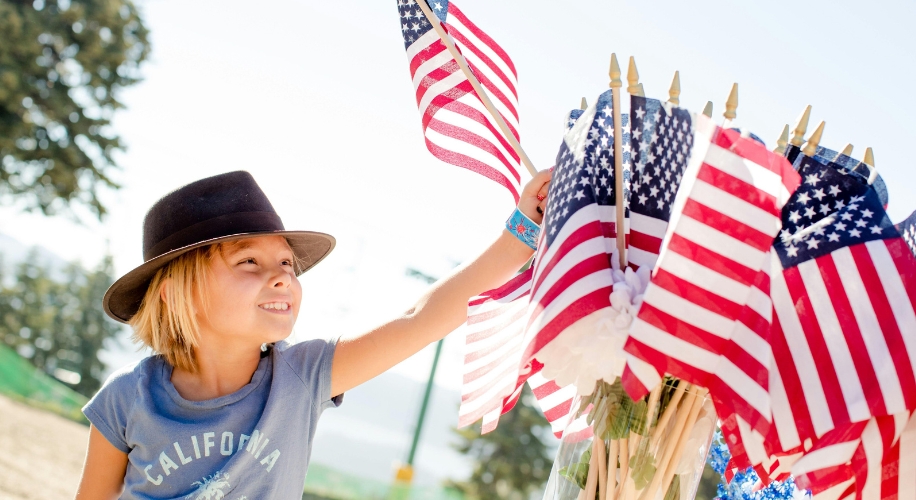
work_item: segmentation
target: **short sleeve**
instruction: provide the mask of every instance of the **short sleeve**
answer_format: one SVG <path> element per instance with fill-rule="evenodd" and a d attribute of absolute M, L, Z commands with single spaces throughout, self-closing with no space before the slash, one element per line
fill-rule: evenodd
<path fill-rule="evenodd" d="M 281 349 L 282 356 L 286 359 L 314 397 L 313 400 L 318 402 L 319 411 L 340 406 L 343 400 L 343 394 L 331 396 L 331 375 L 334 355 L 339 337 L 329 339 L 313 339 L 290 345 L 285 349 Z"/>
<path fill-rule="evenodd" d="M 83 413 L 91 423 L 111 444 L 124 453 L 129 453 L 131 449 L 128 444 L 126 436 L 126 426 L 137 395 L 135 365 L 131 365 L 111 375 L 101 388 L 83 408 Z"/>

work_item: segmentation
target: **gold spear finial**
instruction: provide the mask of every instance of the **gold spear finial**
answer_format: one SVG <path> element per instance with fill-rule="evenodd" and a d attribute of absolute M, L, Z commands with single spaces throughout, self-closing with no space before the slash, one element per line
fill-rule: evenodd
<path fill-rule="evenodd" d="M 789 126 L 790 125 L 786 124 L 783 129 L 781 134 L 777 142 L 777 146 L 774 150 L 774 153 L 781 155 L 785 153 L 786 148 L 788 144 L 789 132 Z"/>
<path fill-rule="evenodd" d="M 633 95 L 639 95 L 639 76 L 634 57 L 630 56 L 629 60 L 627 78 L 628 83 L 627 92 Z"/>
<path fill-rule="evenodd" d="M 609 86 L 611 88 L 618 88 L 622 87 L 621 75 L 621 71 L 617 59 L 616 54 L 612 53 L 610 65 L 609 74 L 610 79 Z"/>
<path fill-rule="evenodd" d="M 585 97 L 582 97 L 581 100 L 580 105 L 580 109 L 582 110 L 586 110 L 588 106 L 587 102 Z"/>
<path fill-rule="evenodd" d="M 712 117 L 713 109 L 713 105 L 712 101 L 707 101 L 707 102 L 702 112 L 702 114 L 710 118 Z"/>
<path fill-rule="evenodd" d="M 679 104 L 679 96 L 681 92 L 679 76 L 679 71 L 676 71 L 673 78 L 671 85 L 669 89 L 669 102 L 677 107 Z"/>
<path fill-rule="evenodd" d="M 840 153 L 846 156 L 851 156 L 853 151 L 854 147 L 851 143 L 847 143 L 846 145 Z"/>
<path fill-rule="evenodd" d="M 793 145 L 799 147 L 804 143 L 804 135 L 807 129 L 811 111 L 811 105 L 808 105 L 799 117 L 793 131 L 793 136 L 790 142 Z"/>
<path fill-rule="evenodd" d="M 642 83 L 639 83 L 638 86 L 638 91 L 637 95 L 641 97 L 645 97 L 645 93 L 644 88 Z"/>
<path fill-rule="evenodd" d="M 875 165 L 873 150 L 871 147 L 867 147 L 864 155 L 863 162 L 870 166 L 874 167 Z"/>
<path fill-rule="evenodd" d="M 821 140 L 825 123 L 824 121 L 821 121 L 815 130 L 809 138 L 802 151 L 806 156 L 814 156 L 814 155 Z"/>
<path fill-rule="evenodd" d="M 736 110 L 738 106 L 738 84 L 734 83 L 725 105 L 726 110 L 722 115 L 728 120 L 734 120 L 736 117 Z"/>

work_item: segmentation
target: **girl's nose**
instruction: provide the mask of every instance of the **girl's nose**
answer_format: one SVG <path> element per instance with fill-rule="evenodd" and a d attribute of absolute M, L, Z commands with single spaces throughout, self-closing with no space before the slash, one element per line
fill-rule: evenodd
<path fill-rule="evenodd" d="M 291 285 L 292 277 L 285 269 L 281 268 L 273 279 L 273 286 L 276 288 L 287 288 Z"/>

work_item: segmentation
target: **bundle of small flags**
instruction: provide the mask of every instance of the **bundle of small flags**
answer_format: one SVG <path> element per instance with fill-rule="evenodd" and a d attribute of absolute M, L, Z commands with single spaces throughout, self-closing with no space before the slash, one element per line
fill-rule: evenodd
<path fill-rule="evenodd" d="M 517 402 L 523 383 L 529 383 L 558 436 L 569 419 L 575 394 L 589 394 L 596 376 L 610 384 L 615 373 L 632 399 L 646 398 L 667 376 L 709 390 L 732 456 L 725 474 L 751 466 L 764 483 L 794 476 L 796 484 L 820 498 L 916 498 L 916 264 L 916 213 L 896 226 L 887 218 L 888 188 L 869 164 L 819 146 L 810 156 L 792 145 L 781 155 L 770 152 L 751 134 L 716 126 L 710 119 L 656 99 L 632 96 L 620 136 L 614 134 L 612 101 L 608 92 L 587 109 L 569 112 L 551 186 L 539 244 L 532 267 L 502 287 L 470 300 L 460 425 L 483 419 L 485 433 Z M 495 122 L 504 121 L 514 141 L 519 138 L 517 75 L 508 54 L 449 1 L 430 2 L 427 17 L 416 0 L 397 0 L 426 146 L 436 158 L 474 171 L 504 186 L 517 201 L 522 182 L 519 157 Z M 626 243 L 628 265 L 650 278 L 614 266 L 618 233 Z M 580 352 L 591 331 L 608 342 L 609 353 Z M 616 192 L 614 141 L 621 140 L 623 192 Z M 475 88 L 486 89 L 502 120 L 487 111 Z M 466 63 L 481 86 L 473 87 L 458 63 Z M 562 366 L 562 353 L 575 343 L 577 355 Z M 449 36 L 461 61 L 442 43 Z M 626 216 L 620 227 L 615 214 L 620 204 Z M 581 372 L 604 363 L 586 376 Z"/>

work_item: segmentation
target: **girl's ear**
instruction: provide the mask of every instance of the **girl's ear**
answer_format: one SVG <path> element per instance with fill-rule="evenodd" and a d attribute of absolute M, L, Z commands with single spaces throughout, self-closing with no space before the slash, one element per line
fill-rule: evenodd
<path fill-rule="evenodd" d="M 160 298 L 163 304 L 168 304 L 168 286 L 171 282 L 171 278 L 166 278 L 160 283 L 159 292 Z"/>

